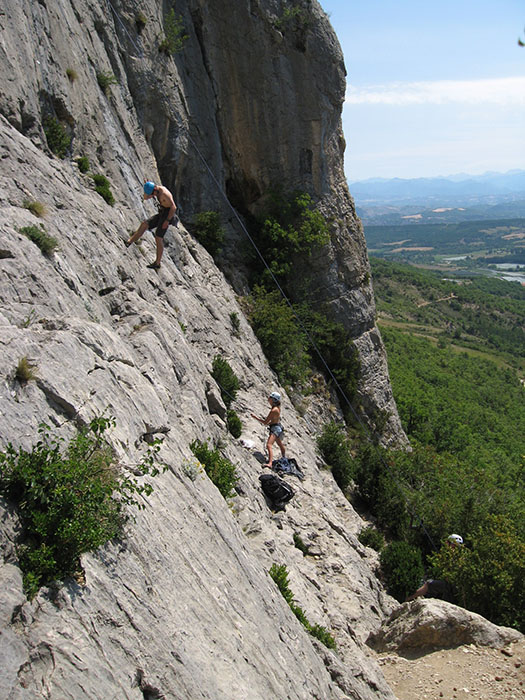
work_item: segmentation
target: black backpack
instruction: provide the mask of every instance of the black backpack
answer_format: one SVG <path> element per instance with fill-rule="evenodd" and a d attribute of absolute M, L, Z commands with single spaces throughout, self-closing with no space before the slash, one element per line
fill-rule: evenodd
<path fill-rule="evenodd" d="M 263 492 L 270 503 L 273 510 L 285 510 L 285 504 L 290 501 L 295 494 L 295 492 L 287 482 L 273 474 L 262 474 L 259 478 Z"/>

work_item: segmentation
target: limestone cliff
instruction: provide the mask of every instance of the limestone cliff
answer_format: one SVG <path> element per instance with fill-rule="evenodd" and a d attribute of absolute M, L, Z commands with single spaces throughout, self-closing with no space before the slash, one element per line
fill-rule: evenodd
<path fill-rule="evenodd" d="M 67 582 L 56 599 L 44 589 L 32 603 L 24 602 L 13 546 L 17 516 L 2 508 L 4 557 L 0 603 L 2 631 L 2 696 L 13 698 L 265 698 L 393 698 L 364 642 L 393 608 L 375 576 L 376 554 L 360 545 L 356 535 L 363 525 L 315 454 L 315 435 L 332 410 L 319 396 L 309 400 L 299 417 L 285 396 L 284 405 L 288 449 L 306 470 L 287 512 L 272 516 L 258 488 L 259 461 L 228 434 L 206 400 L 211 364 L 217 352 L 226 357 L 241 381 L 239 411 L 244 422 L 243 435 L 262 449 L 264 436 L 247 409 L 264 410 L 266 392 L 276 384 L 228 281 L 181 224 L 170 232 L 163 267 L 158 274 L 145 269 L 153 242 L 126 251 L 122 241 L 149 209 L 140 202 L 142 178 L 160 178 L 174 191 L 185 221 L 193 212 L 216 207 L 232 218 L 221 189 L 242 214 L 257 210 L 266 190 L 274 181 L 309 191 L 333 222 L 332 241 L 316 264 L 318 300 L 327 302 L 355 339 L 362 360 L 361 396 L 371 418 L 379 409 L 391 412 L 384 436 L 385 442 L 404 442 L 389 387 L 384 350 L 374 322 L 374 308 L 364 239 L 343 177 L 340 112 L 344 91 L 344 69 L 340 49 L 326 17 L 317 2 L 291 3 L 278 0 L 182 0 L 175 5 L 188 37 L 181 52 L 170 57 L 159 51 L 165 23 L 163 3 L 107 0 L 7 0 L 0 12 L 0 274 L 0 345 L 2 352 L 0 439 L 29 447 L 34 441 L 40 421 L 48 422 L 67 436 L 79 424 L 108 408 L 118 422 L 111 439 L 123 468 L 132 469 L 146 434 L 163 431 L 162 457 L 171 469 L 156 480 L 154 492 L 124 538 L 83 559 L 86 583 Z M 241 477 L 239 492 L 229 507 L 206 476 L 191 482 L 181 468 L 194 438 L 222 440 Z M 294 594 L 313 622 L 327 626 L 337 639 L 338 653 L 328 651 L 304 632 L 266 573 L 273 562 L 288 565 Z M 50 153 L 42 127 L 47 118 L 59 120 L 73 138 L 64 160 Z M 87 155 L 92 171 L 107 176 L 117 202 L 111 207 L 94 190 L 92 178 L 80 172 L 73 158 Z M 49 258 L 18 230 L 42 223 L 60 246 Z M 27 357 L 37 366 L 37 379 L 23 386 L 13 378 L 20 357 Z M 294 4 L 306 13 L 306 24 L 283 21 Z M 43 202 L 48 213 L 39 221 L 23 202 Z M 293 545 L 294 532 L 311 545 L 311 556 L 305 557 Z M 241 318 L 240 339 L 232 339 L 230 313 Z M 243 234 L 231 222 L 230 241 Z M 99 76 L 114 77 L 104 91 Z"/>

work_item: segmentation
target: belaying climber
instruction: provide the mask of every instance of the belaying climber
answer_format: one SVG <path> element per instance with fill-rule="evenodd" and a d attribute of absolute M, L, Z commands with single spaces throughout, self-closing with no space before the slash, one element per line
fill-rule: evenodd
<path fill-rule="evenodd" d="M 170 191 L 165 187 L 161 185 L 157 185 L 150 181 L 146 181 L 143 187 L 145 200 L 155 197 L 158 203 L 158 213 L 149 219 L 142 222 L 136 232 L 132 234 L 125 244 L 128 247 L 139 239 L 146 230 L 154 230 L 156 249 L 156 257 L 155 261 L 146 267 L 157 270 L 160 268 L 162 255 L 164 250 L 164 236 L 170 224 L 175 225 L 177 220 L 176 213 L 177 207 Z"/>
<path fill-rule="evenodd" d="M 264 425 L 267 425 L 269 429 L 269 434 L 266 447 L 268 451 L 268 462 L 262 466 L 272 468 L 273 454 L 272 445 L 276 441 L 281 451 L 282 457 L 285 457 L 285 448 L 281 438 L 284 433 L 284 430 L 280 422 L 281 408 L 281 395 L 277 392 L 272 392 L 268 398 L 268 402 L 271 408 L 266 418 L 261 418 L 252 413 L 251 416 Z"/>

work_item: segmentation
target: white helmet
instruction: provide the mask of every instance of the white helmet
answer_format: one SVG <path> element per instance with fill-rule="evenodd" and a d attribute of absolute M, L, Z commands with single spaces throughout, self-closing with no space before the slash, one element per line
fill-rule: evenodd
<path fill-rule="evenodd" d="M 462 545 L 463 543 L 463 539 L 460 535 L 456 534 L 452 534 L 448 537 L 448 541 L 452 542 L 453 543 Z"/>
<path fill-rule="evenodd" d="M 281 395 L 277 392 L 273 392 L 268 396 L 274 401 L 280 403 L 281 399 Z"/>

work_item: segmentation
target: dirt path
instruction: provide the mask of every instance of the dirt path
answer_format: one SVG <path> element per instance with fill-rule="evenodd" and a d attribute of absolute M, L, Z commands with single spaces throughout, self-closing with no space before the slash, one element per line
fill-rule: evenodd
<path fill-rule="evenodd" d="M 469 645 L 449 650 L 440 650 L 415 659 L 409 659 L 390 653 L 379 654 L 378 659 L 386 679 L 399 700 L 523 700 L 525 696 L 525 640 L 501 650 L 497 650 Z"/>

